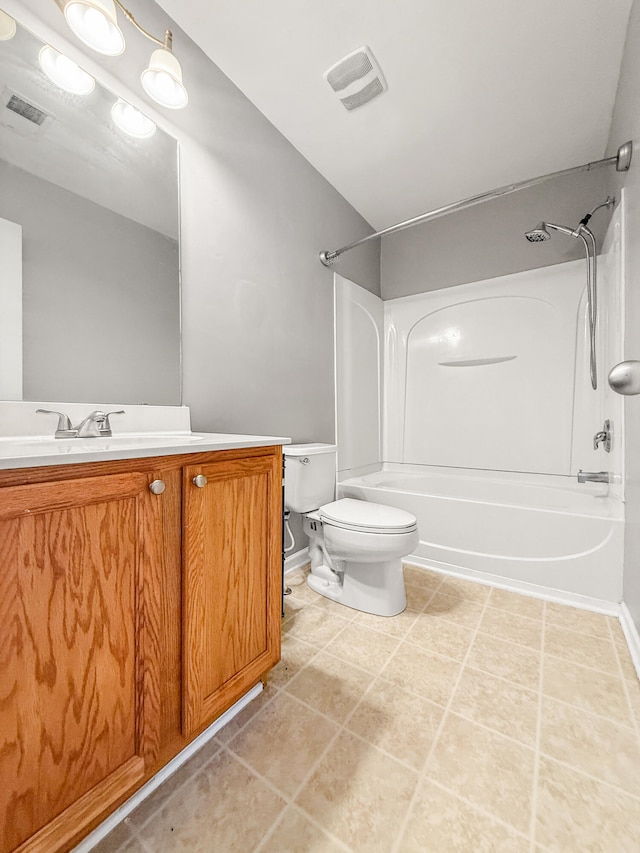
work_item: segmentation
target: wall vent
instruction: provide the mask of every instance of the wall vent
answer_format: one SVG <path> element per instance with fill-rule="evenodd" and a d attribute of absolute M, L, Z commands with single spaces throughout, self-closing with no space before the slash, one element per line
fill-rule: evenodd
<path fill-rule="evenodd" d="M 40 127 L 45 122 L 48 117 L 47 113 L 17 95 L 13 94 L 6 104 L 6 108 Z"/>
<path fill-rule="evenodd" d="M 384 92 L 387 86 L 378 64 L 370 49 L 364 46 L 344 57 L 325 72 L 323 76 L 337 95 L 345 108 L 350 111 L 359 108 Z"/>
<path fill-rule="evenodd" d="M 51 123 L 55 121 L 55 117 L 39 106 L 6 86 L 0 93 L 0 126 L 11 130 L 20 136 L 27 137 L 38 136 L 46 132 Z"/>

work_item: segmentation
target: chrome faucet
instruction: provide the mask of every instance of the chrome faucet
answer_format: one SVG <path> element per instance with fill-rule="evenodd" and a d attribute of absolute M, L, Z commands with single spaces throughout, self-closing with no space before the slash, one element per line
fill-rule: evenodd
<path fill-rule="evenodd" d="M 608 454 L 611 450 L 612 442 L 612 426 L 611 421 L 607 419 L 604 421 L 603 428 L 594 435 L 593 442 L 593 447 L 596 451 L 601 443 L 604 449 Z"/>
<path fill-rule="evenodd" d="M 120 414 L 125 414 L 125 410 L 114 411 L 106 413 L 100 410 L 96 410 L 83 419 L 77 426 L 73 427 L 69 418 L 65 413 L 50 410 L 38 409 L 35 413 L 54 414 L 58 416 L 58 424 L 55 434 L 55 439 L 89 437 L 112 437 L 112 431 L 109 419 L 111 415 Z"/>
<path fill-rule="evenodd" d="M 76 437 L 112 437 L 112 431 L 109 419 L 111 415 L 120 414 L 125 414 L 124 410 L 114 411 L 106 413 L 100 410 L 95 410 L 86 417 L 74 428 L 76 432 Z"/>
<path fill-rule="evenodd" d="M 600 483 L 607 483 L 611 482 L 611 477 L 610 472 L 585 472 L 580 469 L 578 473 L 577 478 L 579 483 L 593 482 Z"/>

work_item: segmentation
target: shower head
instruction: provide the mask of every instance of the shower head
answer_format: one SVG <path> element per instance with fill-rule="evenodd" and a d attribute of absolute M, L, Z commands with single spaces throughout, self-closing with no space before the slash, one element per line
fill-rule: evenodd
<path fill-rule="evenodd" d="M 524 236 L 529 242 L 534 243 L 546 241 L 551 237 L 544 222 L 540 222 L 533 230 L 526 232 Z"/>

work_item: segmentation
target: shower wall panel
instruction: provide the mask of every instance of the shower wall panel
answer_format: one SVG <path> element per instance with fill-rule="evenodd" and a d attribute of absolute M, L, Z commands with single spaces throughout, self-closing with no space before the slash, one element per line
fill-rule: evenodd
<path fill-rule="evenodd" d="M 335 278 L 336 358 L 336 432 L 338 448 L 338 471 L 361 469 L 381 463 L 381 402 L 383 386 L 383 355 L 382 351 L 384 316 L 383 301 L 367 290 L 336 274 Z"/>
<path fill-rule="evenodd" d="M 584 262 L 573 262 L 385 302 L 385 462 L 567 475 L 571 473 L 576 358 L 585 278 Z"/>

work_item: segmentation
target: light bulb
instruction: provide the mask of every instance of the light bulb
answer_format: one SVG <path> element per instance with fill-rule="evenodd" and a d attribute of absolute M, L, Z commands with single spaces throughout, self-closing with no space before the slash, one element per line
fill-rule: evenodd
<path fill-rule="evenodd" d="M 188 102 L 188 94 L 182 82 L 182 70 L 180 64 L 171 51 L 166 48 L 160 48 L 153 52 L 150 60 L 149 67 L 142 73 L 141 82 L 148 95 L 161 105 L 173 109 L 179 109 L 185 107 Z"/>
<path fill-rule="evenodd" d="M 112 56 L 120 55 L 124 51 L 125 41 L 117 23 L 116 7 L 112 0 L 67 0 L 64 7 L 64 15 L 71 29 L 78 38 L 91 48 L 102 54 Z"/>
<path fill-rule="evenodd" d="M 136 108 L 120 98 L 113 106 L 111 110 L 112 117 L 117 126 L 126 133 L 137 138 L 148 138 L 154 135 L 156 131 L 156 124 Z"/>
<path fill-rule="evenodd" d="M 0 11 L 0 41 L 8 41 L 16 34 L 16 23 L 14 19 L 1 9 Z"/>
<path fill-rule="evenodd" d="M 39 56 L 39 62 L 43 71 L 52 82 L 64 90 L 77 95 L 85 95 L 91 93 L 95 87 L 95 79 L 65 56 L 49 46 L 44 46 L 41 50 Z"/>

